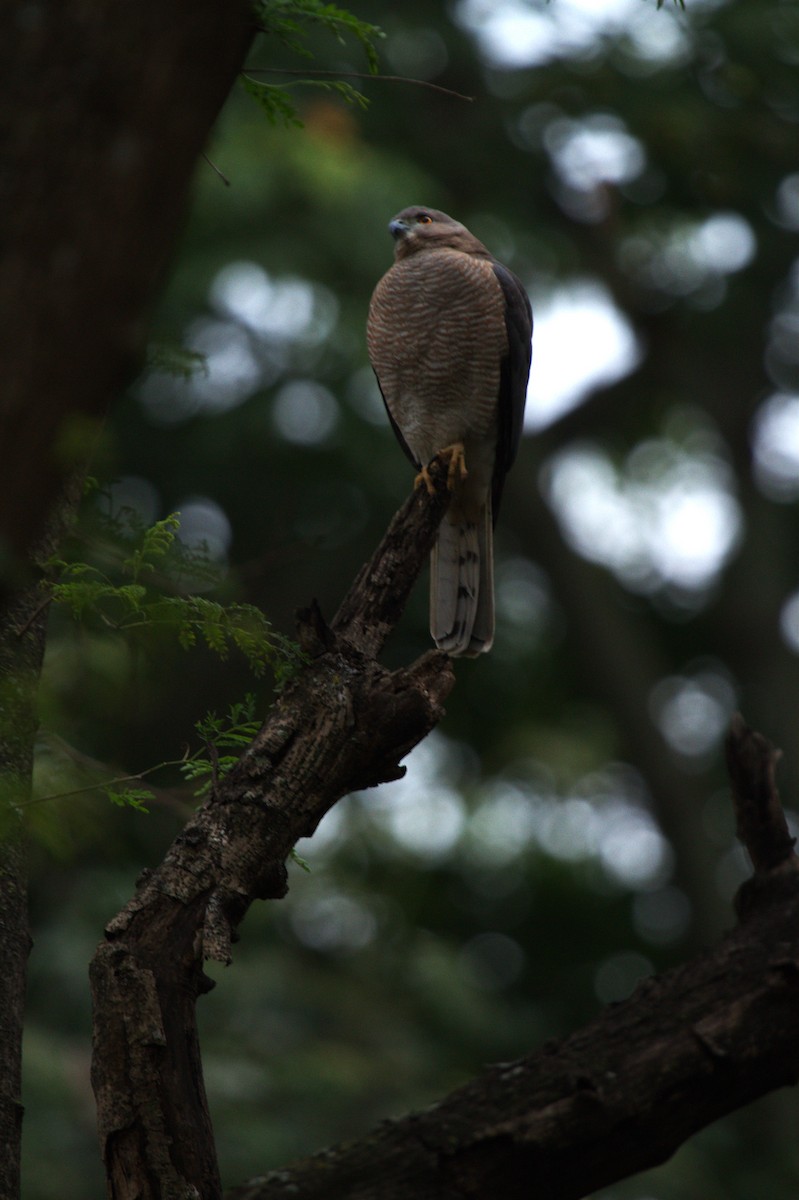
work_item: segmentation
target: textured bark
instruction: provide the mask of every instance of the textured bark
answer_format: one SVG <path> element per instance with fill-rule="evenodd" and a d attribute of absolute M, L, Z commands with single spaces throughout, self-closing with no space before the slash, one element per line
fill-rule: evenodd
<path fill-rule="evenodd" d="M 115 1197 L 197 1196 L 215 1200 L 221 1193 L 203 1088 L 194 1011 L 195 1000 L 205 987 L 202 957 L 228 962 L 238 923 L 254 898 L 280 898 L 286 891 L 285 857 L 297 837 L 310 835 L 324 812 L 345 792 L 397 776 L 399 759 L 436 723 L 453 678 L 445 656 L 431 652 L 409 668 L 389 673 L 374 658 L 399 613 L 431 543 L 447 499 L 440 480 L 436 500 L 417 492 L 399 513 L 374 558 L 358 577 L 330 629 L 315 607 L 303 615 L 302 633 L 312 662 L 281 698 L 249 750 L 173 844 L 163 863 L 112 922 L 91 966 L 95 1008 L 94 1080 L 111 1194 Z M 496 1065 L 430 1109 L 380 1126 L 372 1135 L 232 1190 L 228 1200 L 353 1200 L 546 1195 L 549 1200 L 572 1200 L 664 1160 L 687 1138 L 711 1121 L 799 1077 L 799 872 L 774 783 L 775 751 L 737 717 L 727 743 L 739 833 L 749 849 L 756 873 L 737 896 L 738 927 L 715 949 L 660 977 L 643 982 L 628 1002 L 611 1006 L 585 1029 L 520 1061 Z"/>
<path fill-rule="evenodd" d="M 20 1156 L 23 1110 L 21 1091 L 21 1054 L 27 957 L 30 949 L 30 938 L 28 930 L 25 849 L 21 837 L 6 832 L 0 842 L 0 960 L 2 967 L 0 974 L 0 1195 L 11 1200 L 19 1196 L 20 1180 Z"/>
<path fill-rule="evenodd" d="M 22 814 L 30 793 L 34 739 L 38 723 L 36 701 L 39 675 L 44 651 L 47 603 L 44 591 L 36 584 L 17 597 L 0 622 L 0 1197 L 12 1200 L 19 1195 L 20 1181 L 19 1171 L 23 1108 L 21 1094 L 21 1064 L 27 959 L 31 944 L 28 923 L 27 894 L 27 858 Z"/>
<path fill-rule="evenodd" d="M 251 746 L 177 838 L 158 869 L 141 880 L 136 896 L 110 923 L 91 965 L 91 981 L 95 1011 L 93 1077 L 110 1197 L 143 1200 L 194 1196 L 215 1200 L 221 1192 L 197 1043 L 195 1000 L 209 986 L 201 970 L 204 957 L 228 963 L 237 927 L 253 899 L 280 898 L 286 891 L 285 859 L 297 839 L 311 834 L 323 815 L 343 794 L 401 776 L 400 759 L 435 726 L 454 680 L 447 656 L 430 652 L 409 667 L 389 673 L 374 658 L 400 613 L 429 550 L 449 500 L 442 471 L 434 469 L 439 491 L 431 500 L 423 489 L 413 494 L 396 517 L 370 564 L 361 572 L 329 629 L 315 606 L 302 615 L 301 635 L 311 662 L 285 690 Z"/>
<path fill-rule="evenodd" d="M 0 404 L 0 568 L 0 577 L 10 574 L 9 555 L 19 563 L 41 529 L 65 471 L 85 459 L 92 423 L 139 366 L 148 311 L 180 224 L 193 168 L 212 124 L 235 79 L 251 34 L 246 0 L 140 0 L 135 5 L 98 4 L 85 0 L 61 0 L 56 4 L 0 5 L 0 222 L 4 242 L 0 289 L 0 360 L 4 369 Z"/>
<path fill-rule="evenodd" d="M 739 830 L 754 830 L 755 846 L 769 844 L 769 869 L 759 869 L 738 895 L 739 927 L 714 950 L 661 977 L 644 981 L 627 1002 L 610 1006 L 584 1030 L 525 1059 L 497 1065 L 425 1112 L 385 1123 L 370 1136 L 229 1191 L 227 1200 L 395 1200 L 413 1195 L 416 1200 L 497 1196 L 573 1200 L 667 1159 L 693 1132 L 769 1091 L 799 1080 L 799 870 L 789 841 L 782 836 L 783 819 L 773 782 L 775 754 L 767 742 L 735 719 L 728 744 Z"/>
<path fill-rule="evenodd" d="M 778 796 L 775 775 L 779 754 L 773 750 L 764 736 L 748 728 L 739 714 L 733 718 L 726 744 L 728 769 L 733 789 L 738 827 L 738 839 L 746 846 L 757 875 L 763 876 L 790 859 L 795 841 L 791 836 Z"/>
<path fill-rule="evenodd" d="M 500 1196 L 509 1200 L 541 1196 L 549 1200 L 574 1200 L 667 1159 L 691 1134 L 774 1088 L 796 1083 L 799 1076 L 799 881 L 794 871 L 783 895 L 778 889 L 755 921 L 740 928 L 714 952 L 660 978 L 641 984 L 629 1001 L 607 1009 L 598 1020 L 565 1041 L 517 1062 L 498 1064 L 424 1113 L 385 1123 L 369 1137 L 326 1152 L 293 1168 L 277 1171 L 227 1193 L 227 1200 L 392 1200 L 413 1196 L 415 1200 Z"/>

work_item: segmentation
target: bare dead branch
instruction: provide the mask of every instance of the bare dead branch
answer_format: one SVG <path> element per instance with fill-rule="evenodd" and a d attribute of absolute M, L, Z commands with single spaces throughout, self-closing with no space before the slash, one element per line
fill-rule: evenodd
<path fill-rule="evenodd" d="M 713 951 L 657 978 L 643 981 L 628 1001 L 608 1007 L 595 1021 L 565 1040 L 519 1061 L 497 1064 L 426 1111 L 381 1124 L 370 1135 L 227 1192 L 226 1200 L 399 1200 L 446 1200 L 450 1197 L 574 1200 L 667 1159 L 687 1138 L 711 1122 L 776 1088 L 797 1083 L 799 1070 L 799 877 L 793 876 L 791 895 L 779 906 L 767 906 Z"/>
<path fill-rule="evenodd" d="M 714 949 L 659 977 L 643 981 L 626 1003 L 610 1006 L 580 1032 L 516 1062 L 498 1064 L 424 1112 L 384 1123 L 370 1135 L 229 1191 L 227 1200 L 396 1200 L 412 1195 L 417 1200 L 500 1195 L 507 1200 L 539 1195 L 551 1200 L 577 1200 L 604 1186 L 665 1161 L 686 1139 L 713 1121 L 772 1090 L 799 1081 L 799 872 L 774 782 L 777 751 L 736 716 L 728 740 L 728 755 L 740 830 L 759 873 L 741 889 L 736 906 L 746 919 Z"/>
<path fill-rule="evenodd" d="M 254 898 L 278 898 L 286 893 L 285 856 L 342 794 L 401 775 L 400 758 L 436 724 L 454 679 L 446 656 L 432 651 L 407 668 L 389 673 L 375 658 L 405 604 L 448 502 L 443 470 L 434 467 L 437 494 L 412 493 L 328 626 L 315 604 L 301 616 L 301 639 L 313 661 L 280 698 L 249 749 L 176 839 L 159 868 L 145 878 L 131 902 L 111 921 L 91 967 L 95 1020 L 94 1084 L 111 1197 L 192 1195 L 219 1200 L 221 1190 L 202 1079 L 195 1015 L 196 999 L 209 985 L 202 972 L 203 957 L 229 962 L 238 924 Z M 751 815 L 738 821 L 759 865 L 740 924 L 716 949 L 640 986 L 626 1003 L 610 1007 L 582 1031 L 525 1059 L 495 1066 L 424 1113 L 383 1124 L 371 1135 L 229 1192 L 229 1200 L 399 1200 L 410 1195 L 422 1200 L 491 1195 L 572 1200 L 665 1159 L 689 1136 L 726 1113 L 799 1078 L 799 871 L 780 832 L 782 817 L 773 777 L 775 751 L 737 721 L 731 733 L 730 754 L 736 804 Z"/>
<path fill-rule="evenodd" d="M 239 922 L 254 899 L 279 898 L 287 891 L 285 859 L 297 839 L 312 833 L 322 816 L 343 795 L 402 775 L 401 759 L 439 720 L 454 679 L 447 656 L 432 651 L 408 667 L 390 673 L 374 658 L 402 611 L 449 501 L 444 470 L 433 468 L 438 490 L 431 500 L 424 490 L 411 495 L 392 523 L 370 564 L 360 572 L 330 629 L 314 605 L 304 617 L 300 635 L 314 661 L 283 692 L 253 743 L 173 843 L 160 867 L 143 879 L 134 898 L 109 924 L 91 967 L 95 1022 L 92 1076 L 110 1196 L 148 1198 L 195 1195 L 217 1200 L 221 1190 L 203 1084 L 196 1025 L 195 1000 L 209 985 L 201 970 L 204 957 L 228 962 Z"/>
<path fill-rule="evenodd" d="M 777 788 L 775 774 L 780 754 L 764 736 L 750 729 L 739 713 L 732 720 L 725 747 L 737 824 L 737 836 L 748 852 L 756 874 L 772 871 L 794 858 L 795 839 L 790 835 Z"/>

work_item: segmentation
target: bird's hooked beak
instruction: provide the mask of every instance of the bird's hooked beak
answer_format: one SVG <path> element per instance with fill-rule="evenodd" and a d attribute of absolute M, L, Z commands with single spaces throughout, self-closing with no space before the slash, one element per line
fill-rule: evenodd
<path fill-rule="evenodd" d="M 407 222 L 401 219 L 395 218 L 389 222 L 388 228 L 395 241 L 398 240 L 407 234 L 409 228 Z"/>

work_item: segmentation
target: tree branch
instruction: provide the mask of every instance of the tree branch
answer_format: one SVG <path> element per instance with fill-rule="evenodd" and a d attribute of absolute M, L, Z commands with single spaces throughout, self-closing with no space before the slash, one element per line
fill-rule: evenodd
<path fill-rule="evenodd" d="M 400 758 L 436 724 L 454 679 L 446 656 L 430 652 L 407 668 L 388 673 L 375 659 L 403 608 L 448 502 L 443 472 L 435 467 L 436 496 L 416 491 L 398 513 L 369 565 L 362 569 L 329 628 L 315 604 L 301 616 L 301 639 L 313 662 L 286 690 L 248 750 L 178 837 L 162 864 L 112 922 L 91 966 L 95 1019 L 94 1081 L 111 1197 L 200 1195 L 215 1200 L 222 1194 L 203 1086 L 194 1010 L 196 999 L 209 985 L 201 970 L 204 956 L 228 963 L 238 924 L 254 898 L 279 898 L 286 893 L 285 857 L 298 837 L 310 835 L 326 811 L 344 794 L 401 775 Z M 384 1124 L 370 1136 L 234 1190 L 229 1200 L 320 1200 L 500 1194 L 511 1198 L 537 1191 L 553 1200 L 571 1200 L 664 1160 L 689 1136 L 720 1116 L 799 1078 L 799 876 L 774 781 L 775 751 L 736 717 L 727 743 L 739 831 L 757 871 L 739 894 L 740 925 L 715 950 L 640 986 L 626 1003 L 610 1007 L 586 1028 L 559 1044 L 511 1064 L 499 1064 L 425 1112 Z"/>
<path fill-rule="evenodd" d="M 287 889 L 285 859 L 299 837 L 310 835 L 329 808 L 344 795 L 402 775 L 400 761 L 438 722 L 454 679 L 447 655 L 431 651 L 408 667 L 389 673 L 375 658 L 402 611 L 449 502 L 445 468 L 432 467 L 438 490 L 431 499 L 423 488 L 413 493 L 395 518 L 369 565 L 359 574 L 329 629 L 315 605 L 302 616 L 301 639 L 313 661 L 283 692 L 253 743 L 176 839 L 159 868 L 142 880 L 134 898 L 109 924 L 90 968 L 95 1016 L 92 1078 L 111 1198 L 199 1197 L 216 1200 L 221 1190 L 203 1084 L 196 1025 L 195 1001 L 211 985 L 201 972 L 204 957 L 228 963 L 238 924 L 254 899 L 281 898 Z"/>
<path fill-rule="evenodd" d="M 253 67 L 247 66 L 243 68 L 244 73 L 251 75 L 260 74 L 275 74 L 297 76 L 301 81 L 305 79 L 329 79 L 355 78 L 367 81 L 387 82 L 405 84 L 421 87 L 457 99 L 472 103 L 473 97 L 423 79 L 379 73 L 366 72 L 322 70 L 314 68 L 295 69 L 271 67 Z M 259 32 L 269 32 L 262 28 Z"/>
<path fill-rule="evenodd" d="M 799 875 L 796 856 L 784 839 L 784 820 L 774 782 L 775 751 L 736 717 L 727 743 L 740 834 L 759 872 L 738 894 L 747 896 L 744 920 L 717 948 L 664 975 L 643 981 L 628 1001 L 609 1007 L 583 1030 L 524 1059 L 496 1065 L 425 1112 L 382 1124 L 372 1135 L 230 1191 L 227 1200 L 394 1200 L 411 1195 L 420 1200 L 497 1195 L 510 1199 L 541 1195 L 550 1200 L 573 1200 L 667 1159 L 692 1133 L 771 1090 L 799 1081 Z"/>
<path fill-rule="evenodd" d="M 762 735 L 748 728 L 739 713 L 733 717 L 725 745 L 728 770 L 731 779 L 738 837 L 749 853 L 756 875 L 766 874 L 783 866 L 795 867 L 794 839 L 789 832 L 776 786 L 775 771 L 781 754 Z"/>

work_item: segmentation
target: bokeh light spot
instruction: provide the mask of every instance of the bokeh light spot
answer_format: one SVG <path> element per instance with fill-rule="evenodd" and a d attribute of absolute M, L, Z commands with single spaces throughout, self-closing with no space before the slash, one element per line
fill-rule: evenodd
<path fill-rule="evenodd" d="M 773 395 L 762 404 L 755 415 L 752 434 L 755 475 L 759 487 L 770 499 L 780 502 L 791 502 L 799 496 L 799 395 L 778 393 Z"/>
<path fill-rule="evenodd" d="M 308 447 L 319 446 L 329 439 L 337 426 L 339 415 L 338 402 L 329 390 L 313 380 L 292 380 L 281 387 L 274 400 L 272 415 L 277 430 L 287 441 Z"/>
<path fill-rule="evenodd" d="M 461 973 L 468 983 L 481 990 L 490 992 L 503 990 L 516 980 L 523 969 L 525 961 L 524 951 L 514 939 L 502 933 L 486 932 L 477 935 L 464 944 L 460 952 L 458 962 Z"/>
<path fill-rule="evenodd" d="M 542 429 L 579 404 L 594 390 L 617 381 L 634 370 L 640 360 L 640 349 L 630 324 L 612 301 L 606 289 L 596 281 L 582 280 L 554 290 L 548 298 L 542 298 L 535 303 L 535 328 L 533 342 L 533 362 L 527 398 L 525 426 L 528 431 Z"/>

